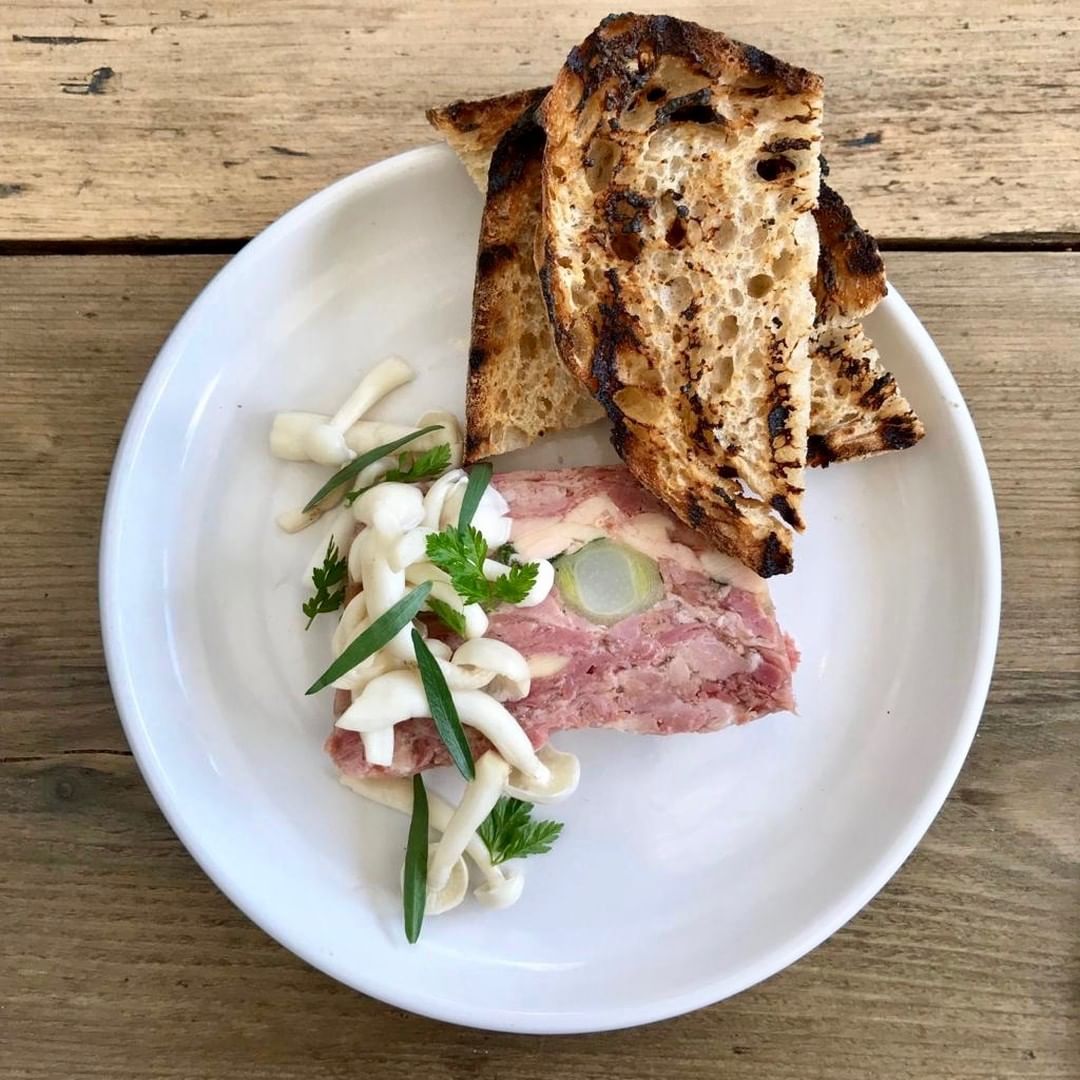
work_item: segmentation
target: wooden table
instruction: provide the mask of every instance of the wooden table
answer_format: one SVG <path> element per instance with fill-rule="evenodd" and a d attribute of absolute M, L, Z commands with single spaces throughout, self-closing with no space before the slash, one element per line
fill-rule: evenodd
<path fill-rule="evenodd" d="M 972 408 L 994 476 L 1005 556 L 1005 609 L 996 675 L 980 733 L 954 792 L 918 851 L 878 898 L 843 931 L 792 968 L 731 1001 L 640 1031 L 571 1038 L 522 1038 L 454 1029 L 369 1001 L 310 969 L 245 920 L 202 874 L 162 820 L 124 743 L 104 671 L 96 611 L 96 557 L 103 492 L 126 412 L 165 334 L 212 274 L 244 240 L 304 196 L 358 167 L 431 138 L 421 116 L 425 104 L 541 83 L 606 9 L 590 2 L 415 3 L 332 0 L 190 0 L 186 10 L 139 0 L 7 0 L 0 14 L 0 497 L 3 526 L 0 617 L 0 1076 L 141 1078 L 564 1077 L 916 1078 L 1073 1078 L 1080 1076 L 1080 677 L 1080 252 L 1080 5 L 1074 2 L 767 0 L 676 8 L 823 73 L 828 85 L 828 152 L 837 184 L 887 250 L 890 275 L 939 342 Z"/>

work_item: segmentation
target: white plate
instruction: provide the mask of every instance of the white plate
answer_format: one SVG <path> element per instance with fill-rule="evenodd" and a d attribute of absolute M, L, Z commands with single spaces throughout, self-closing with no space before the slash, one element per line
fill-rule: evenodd
<path fill-rule="evenodd" d="M 213 281 L 168 339 L 134 407 L 116 462 L 106 510 L 102 554 L 102 615 L 111 680 L 130 744 L 164 814 L 205 871 L 254 921 L 307 961 L 365 993 L 433 1017 L 481 1027 L 526 1032 L 575 1032 L 641 1024 L 715 1002 L 781 970 L 839 928 L 881 888 L 923 835 L 958 773 L 984 703 L 996 640 L 1000 592 L 996 518 L 984 459 L 962 397 L 929 336 L 894 289 L 870 321 L 870 331 L 930 431 L 920 447 L 880 459 L 811 473 L 807 501 L 808 533 L 798 543 L 795 574 L 772 585 L 782 621 L 804 652 L 795 687 L 802 710 L 715 735 L 651 738 L 601 732 L 567 734 L 559 742 L 581 754 L 584 778 L 576 798 L 558 808 L 566 831 L 551 855 L 522 864 L 529 879 L 522 903 L 506 912 L 486 913 L 471 903 L 426 924 L 420 945 L 409 947 L 402 937 L 397 883 L 407 821 L 356 798 L 337 784 L 322 749 L 332 702 L 301 693 L 327 660 L 329 625 L 302 633 L 300 576 L 315 537 L 282 535 L 271 525 L 276 511 L 303 502 L 326 472 L 271 460 L 266 448 L 270 417 L 278 409 L 333 410 L 367 367 L 392 351 L 414 363 L 421 377 L 381 406 L 377 415 L 412 422 L 426 407 L 461 407 L 480 198 L 449 151 L 432 147 L 392 159 L 344 180 L 303 203 L 247 246 Z M 528 464 L 586 463 L 610 456 L 602 437 L 591 431 L 521 456 Z"/>

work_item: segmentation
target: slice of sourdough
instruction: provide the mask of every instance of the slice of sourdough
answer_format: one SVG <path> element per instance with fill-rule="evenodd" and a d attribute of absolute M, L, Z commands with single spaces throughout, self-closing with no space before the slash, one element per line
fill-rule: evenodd
<path fill-rule="evenodd" d="M 772 513 L 799 529 L 810 405 L 809 341 L 817 307 L 811 287 L 818 263 L 818 234 L 812 213 L 818 197 L 822 79 L 697 25 L 666 17 L 615 16 L 605 20 L 568 59 L 538 111 L 548 138 L 544 153 L 541 282 L 561 359 L 604 406 L 613 425 L 613 443 L 634 476 L 685 521 L 764 576 L 792 569 L 791 533 Z"/>
<path fill-rule="evenodd" d="M 884 365 L 860 322 L 887 293 L 884 266 L 874 238 L 859 226 L 841 196 L 822 181 L 815 217 L 820 235 L 820 252 L 814 290 L 817 306 L 817 323 L 812 339 L 812 381 L 811 421 L 808 439 L 808 465 L 824 467 L 834 462 L 864 457 L 913 445 L 926 434 L 922 424 Z"/>
<path fill-rule="evenodd" d="M 466 460 L 473 461 L 528 445 L 549 431 L 580 426 L 603 417 L 603 410 L 560 361 L 553 343 L 534 262 L 534 239 L 541 215 L 541 169 L 545 135 L 528 106 L 497 142 L 487 174 L 487 196 L 481 224 L 474 291 L 472 327 L 466 395 Z"/>
<path fill-rule="evenodd" d="M 522 116 L 525 112 L 534 108 L 546 94 L 547 88 L 518 91 L 479 101 L 457 101 L 443 107 L 427 109 L 426 116 L 429 122 L 446 140 L 462 160 L 470 175 L 482 192 L 486 191 L 488 169 L 493 151 L 500 139 Z"/>
<path fill-rule="evenodd" d="M 884 267 L 872 236 L 860 228 L 840 195 L 823 182 L 814 216 L 819 228 L 820 254 L 814 286 L 818 322 L 810 340 L 812 397 L 808 443 L 808 465 L 822 466 L 913 445 L 925 432 L 858 323 L 886 293 Z M 542 434 L 590 423 L 602 413 L 586 390 L 571 379 L 572 398 L 543 311 L 538 278 L 511 270 L 515 264 L 487 258 L 477 269 L 476 297 L 483 297 L 483 317 L 473 325 L 484 337 L 473 344 L 477 367 L 469 373 L 467 459 L 477 460 L 524 446 Z M 427 112 L 434 126 L 462 159 L 482 192 L 487 192 L 488 166 L 497 143 L 520 117 L 523 100 L 531 110 L 550 89 L 543 87 L 479 101 L 461 102 Z M 543 147 L 517 140 L 504 148 L 501 175 L 520 169 L 514 197 L 496 195 L 499 207 L 486 206 L 482 234 L 493 222 L 503 237 L 524 238 L 528 245 L 539 213 L 539 175 L 528 163 L 514 164 L 514 153 L 534 159 Z M 489 328 L 500 321 L 500 311 L 510 312 L 506 324 L 519 333 L 493 334 Z M 529 387 L 525 395 L 508 391 L 519 379 Z M 880 411 L 867 407 L 884 392 Z M 529 353 L 533 341 L 540 343 L 536 356 Z M 534 187 L 531 198 L 524 195 L 524 186 Z"/>

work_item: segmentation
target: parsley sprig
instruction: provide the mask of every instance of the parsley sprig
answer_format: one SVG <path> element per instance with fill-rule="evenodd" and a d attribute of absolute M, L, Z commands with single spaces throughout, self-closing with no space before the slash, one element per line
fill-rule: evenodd
<path fill-rule="evenodd" d="M 403 453 L 398 456 L 398 467 L 390 470 L 374 483 L 365 487 L 349 493 L 345 497 L 345 502 L 350 505 L 362 494 L 383 482 L 417 483 L 439 476 L 448 469 L 451 459 L 451 448 L 449 444 L 440 444 L 421 454 L 413 455 Z"/>
<path fill-rule="evenodd" d="M 488 552 L 487 542 L 480 531 L 470 525 L 463 529 L 450 527 L 439 533 L 429 535 L 426 544 L 427 559 L 448 575 L 455 590 L 465 603 L 477 603 L 489 610 L 501 603 L 519 604 L 529 593 L 537 579 L 538 567 L 535 563 L 513 563 L 506 574 L 489 581 L 484 574 L 484 565 Z"/>
<path fill-rule="evenodd" d="M 516 547 L 510 542 L 506 542 L 496 549 L 492 556 L 494 560 L 502 563 L 507 564 L 514 560 L 517 555 Z"/>
<path fill-rule="evenodd" d="M 314 594 L 302 604 L 302 612 L 309 618 L 304 630 L 309 628 L 316 617 L 320 614 L 332 612 L 343 606 L 345 595 L 345 581 L 347 570 L 347 559 L 339 556 L 339 552 L 333 537 L 331 538 L 321 567 L 313 567 L 312 572 Z"/>
<path fill-rule="evenodd" d="M 531 817 L 533 805 L 518 799 L 504 796 L 500 798 L 489 815 L 476 831 L 488 849 L 493 864 L 499 864 L 513 859 L 548 853 L 562 832 L 563 823 L 551 820 L 533 821 Z"/>
<path fill-rule="evenodd" d="M 445 602 L 430 596 L 426 604 L 431 611 L 447 628 L 460 637 L 465 637 L 466 623 L 463 613 Z"/>

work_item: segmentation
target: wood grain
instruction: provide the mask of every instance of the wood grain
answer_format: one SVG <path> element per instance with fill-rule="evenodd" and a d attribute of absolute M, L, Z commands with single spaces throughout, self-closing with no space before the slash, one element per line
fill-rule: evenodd
<path fill-rule="evenodd" d="M 1075 527 L 1080 511 L 1075 461 L 1080 447 L 1080 254 L 896 254 L 890 259 L 890 275 L 936 336 L 972 408 L 994 473 L 1005 553 L 1006 605 L 996 679 L 983 724 L 956 788 L 922 846 L 882 894 L 844 930 L 793 968 L 728 1002 L 661 1025 L 609 1035 L 529 1039 L 468 1031 L 420 1019 L 356 995 L 304 965 L 254 927 L 205 879 L 158 813 L 124 745 L 103 668 L 96 609 L 96 546 L 107 474 L 126 413 L 153 356 L 178 316 L 223 260 L 207 257 L 0 258 L 0 366 L 0 500 L 4 529 L 0 606 L 0 1074 L 6 1078 L 334 1080 L 341 1077 L 410 1078 L 516 1077 L 520 1080 L 646 1078 L 1073 1080 L 1080 1072 L 1080 786 L 1080 552 Z"/>
<path fill-rule="evenodd" d="M 322 0 L 203 0 L 181 9 L 131 0 L 10 0 L 0 8 L 0 240 L 246 237 L 328 181 L 432 138 L 421 113 L 426 105 L 548 82 L 568 51 L 610 8 L 601 1 L 433 0 L 423 3 Z M 728 3 L 671 3 L 667 10 L 717 27 L 822 73 L 827 81 L 827 151 L 836 183 L 866 227 L 887 239 L 1053 238 L 1080 241 L 1077 201 L 1066 194 L 1080 167 L 1080 10 L 1072 0 L 910 0 L 902 5 L 889 0 L 734 0 Z"/>

